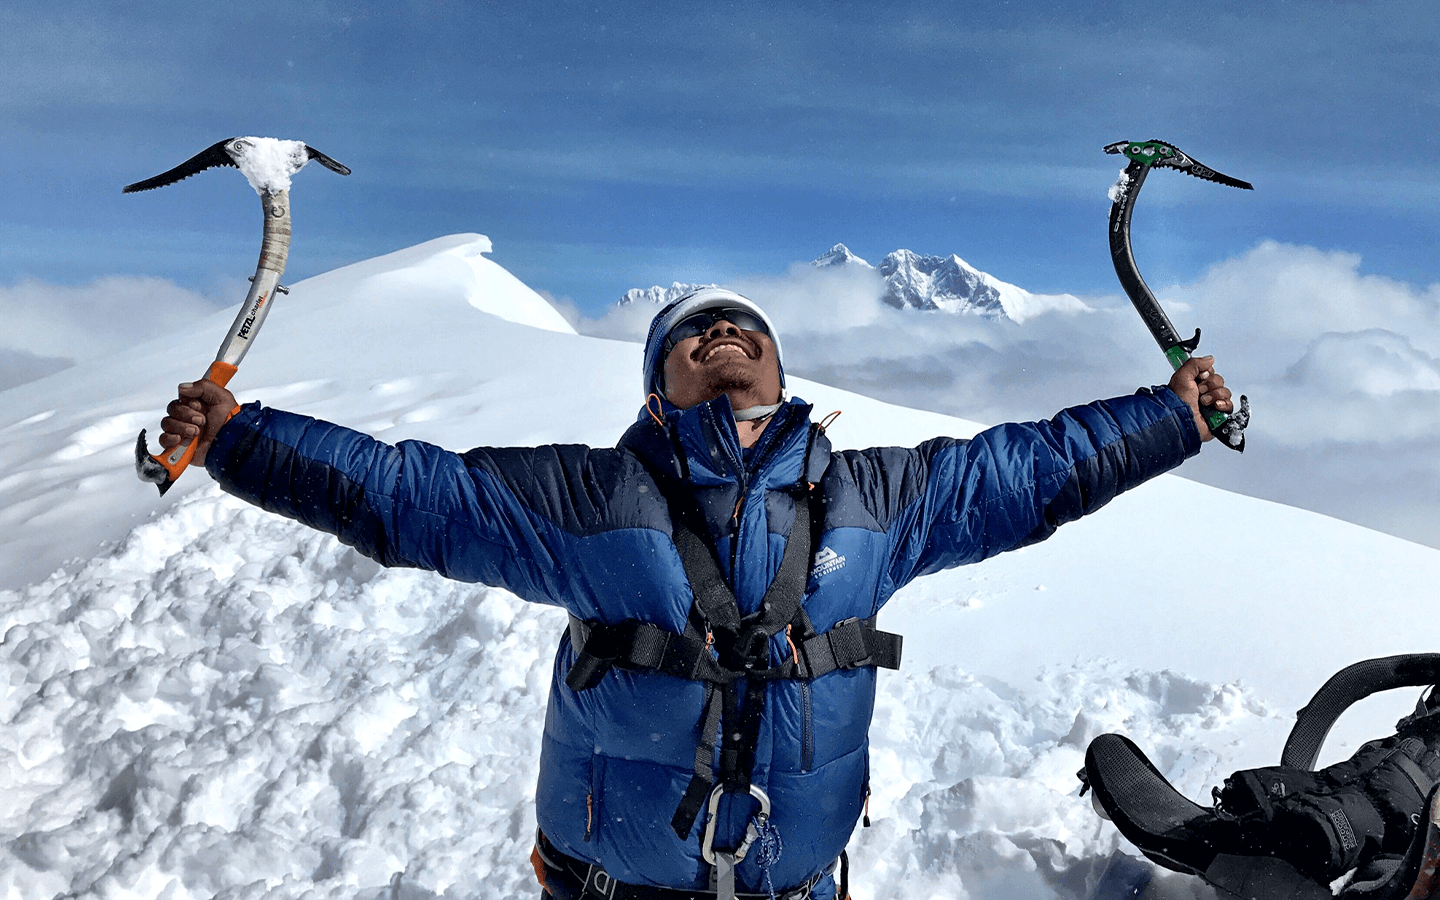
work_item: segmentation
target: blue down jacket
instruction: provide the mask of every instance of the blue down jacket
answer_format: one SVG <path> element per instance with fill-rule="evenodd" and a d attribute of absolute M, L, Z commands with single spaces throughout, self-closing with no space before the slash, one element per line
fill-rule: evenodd
<path fill-rule="evenodd" d="M 720 563 L 745 614 L 754 612 L 780 563 L 794 514 L 792 486 L 804 479 L 823 489 L 824 517 L 804 604 L 817 632 L 848 618 L 873 616 L 897 589 L 919 576 L 1030 544 L 1199 451 L 1199 437 L 1188 408 L 1166 388 L 1065 410 L 1049 422 L 995 426 L 971 440 L 936 438 L 916 447 L 834 452 L 798 399 L 784 405 L 749 452 L 741 450 L 726 396 L 667 416 L 663 429 L 644 414 L 612 450 L 574 445 L 477 449 L 461 454 L 414 441 L 392 446 L 335 425 L 252 404 L 244 407 L 218 434 L 206 464 L 225 489 L 265 508 L 331 533 L 384 565 L 422 567 L 459 580 L 506 587 L 528 601 L 558 605 L 583 620 L 644 620 L 682 632 L 693 597 L 672 538 L 669 511 L 651 472 L 689 481 L 706 518 Z M 560 635 L 545 726 L 537 799 L 538 824 L 558 850 L 598 864 L 623 883 L 703 889 L 710 873 L 699 852 L 705 813 L 687 840 L 678 839 L 669 824 L 694 769 L 705 685 L 652 671 L 614 668 L 591 690 L 572 692 L 564 682 L 577 653 L 568 633 Z M 751 780 L 769 794 L 784 853 L 769 872 L 777 890 L 800 884 L 837 859 L 857 821 L 868 790 L 868 737 L 877 678 L 874 667 L 769 684 Z M 747 796 L 725 794 L 719 811 L 716 847 L 734 847 L 753 806 Z M 740 891 L 764 890 L 753 852 L 736 871 Z M 789 653 L 782 633 L 771 642 L 772 661 L 779 664 Z M 834 894 L 828 878 L 813 893 L 821 900 Z"/>

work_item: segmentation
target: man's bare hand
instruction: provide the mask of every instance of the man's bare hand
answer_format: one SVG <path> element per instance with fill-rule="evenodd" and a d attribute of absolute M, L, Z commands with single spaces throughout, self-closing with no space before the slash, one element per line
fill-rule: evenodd
<path fill-rule="evenodd" d="M 1215 371 L 1213 356 L 1191 358 L 1175 371 L 1167 386 L 1191 407 L 1195 422 L 1203 441 L 1210 441 L 1213 436 L 1201 412 L 1201 406 L 1208 406 L 1227 414 L 1233 412 L 1232 393 L 1225 385 L 1224 378 Z"/>
<path fill-rule="evenodd" d="M 206 378 L 196 382 L 179 384 L 178 397 L 167 406 L 167 415 L 161 422 L 162 431 L 157 440 L 166 451 L 198 437 L 193 464 L 203 466 L 209 446 L 220 429 L 228 420 L 237 403 L 233 393 Z"/>

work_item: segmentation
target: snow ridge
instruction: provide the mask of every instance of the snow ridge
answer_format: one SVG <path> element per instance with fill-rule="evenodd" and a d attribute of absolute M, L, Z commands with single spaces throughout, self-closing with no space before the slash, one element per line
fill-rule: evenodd
<path fill-rule="evenodd" d="M 110 549 L 18 591 L 0 591 L 0 671 L 9 687 L 0 705 L 0 789 L 10 800 L 0 818 L 0 896 L 220 898 L 529 898 L 536 892 L 528 864 L 541 724 L 563 612 L 522 602 L 507 592 L 406 569 L 387 570 L 325 536 L 252 508 L 213 488 L 193 493 Z M 1075 792 L 1086 743 L 1102 731 L 1122 729 L 1166 760 L 1180 757 L 1171 774 L 1196 796 L 1228 770 L 1216 752 L 1193 752 L 1197 732 L 1219 737 L 1274 715 L 1240 688 L 1100 663 L 1064 665 L 1044 680 L 1012 688 L 951 666 L 883 674 L 873 732 L 871 829 L 856 831 L 853 880 L 863 896 L 884 900 L 921 896 L 990 897 L 1079 898 L 1098 876 L 1118 837 Z"/>

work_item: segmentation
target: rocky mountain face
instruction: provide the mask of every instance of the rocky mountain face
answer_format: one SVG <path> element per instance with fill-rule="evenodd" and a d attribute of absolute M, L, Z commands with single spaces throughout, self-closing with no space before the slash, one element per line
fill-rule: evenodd
<path fill-rule="evenodd" d="M 674 300 L 705 287 L 713 287 L 717 285 L 687 284 L 674 281 L 670 287 L 654 286 L 645 289 L 633 288 L 627 291 L 616 304 L 622 306 L 637 304 L 650 304 L 662 306 Z"/>
<path fill-rule="evenodd" d="M 972 267 L 955 254 L 947 257 L 921 255 L 904 248 L 888 254 L 877 267 L 885 283 L 882 301 L 899 309 L 933 310 L 978 315 L 991 318 L 1010 318 L 1002 301 L 1002 292 L 1008 291 L 1015 295 L 1024 292 Z M 630 289 L 619 301 L 619 305 L 642 304 L 665 304 L 699 288 L 713 285 L 686 284 L 675 282 L 669 287 L 656 286 L 644 289 Z M 877 268 L 853 253 L 843 244 L 838 244 L 811 262 L 814 267 L 824 269 L 855 267 L 873 271 Z"/>
<path fill-rule="evenodd" d="M 888 254 L 877 267 L 887 286 L 881 300 L 899 309 L 938 310 L 997 318 L 1008 317 L 1000 298 L 1003 283 L 969 265 L 957 255 L 946 257 L 921 255 L 904 248 Z M 837 244 L 811 264 L 819 268 L 855 266 L 874 269 L 867 261 L 855 255 L 843 244 Z"/>

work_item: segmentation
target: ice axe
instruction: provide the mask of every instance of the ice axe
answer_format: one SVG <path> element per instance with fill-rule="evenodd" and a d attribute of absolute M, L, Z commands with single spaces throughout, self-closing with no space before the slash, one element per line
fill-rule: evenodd
<path fill-rule="evenodd" d="M 290 177 L 312 159 L 340 175 L 348 175 L 352 170 L 302 142 L 252 137 L 238 137 L 220 141 L 165 173 L 124 187 L 123 193 L 133 193 L 170 185 L 210 168 L 228 166 L 240 169 L 260 196 L 265 221 L 259 261 L 245 301 L 225 337 L 216 356 L 203 377 L 225 387 L 232 378 L 269 311 L 276 292 L 289 293 L 279 282 L 287 263 L 291 231 L 289 196 Z M 136 443 L 136 471 L 141 480 L 156 484 L 162 497 L 194 457 L 197 438 L 176 446 L 167 453 L 150 455 L 146 443 L 146 431 L 142 429 Z"/>
<path fill-rule="evenodd" d="M 1200 336 L 1199 328 L 1189 339 L 1181 339 L 1174 326 L 1141 276 L 1135 262 L 1130 240 L 1130 222 L 1136 199 L 1151 167 L 1168 167 L 1205 180 L 1246 190 L 1254 190 L 1251 184 L 1220 173 L 1201 164 L 1171 144 L 1158 140 L 1141 142 L 1121 141 L 1105 146 L 1105 153 L 1123 154 L 1130 162 L 1110 191 L 1109 244 L 1113 263 L 1124 290 L 1174 369 L 1179 369 L 1197 348 Z M 1201 412 L 1212 433 L 1226 446 L 1238 451 L 1244 450 L 1244 430 L 1249 420 L 1249 400 L 1242 394 L 1239 409 L 1230 416 L 1211 407 L 1202 407 Z"/>

